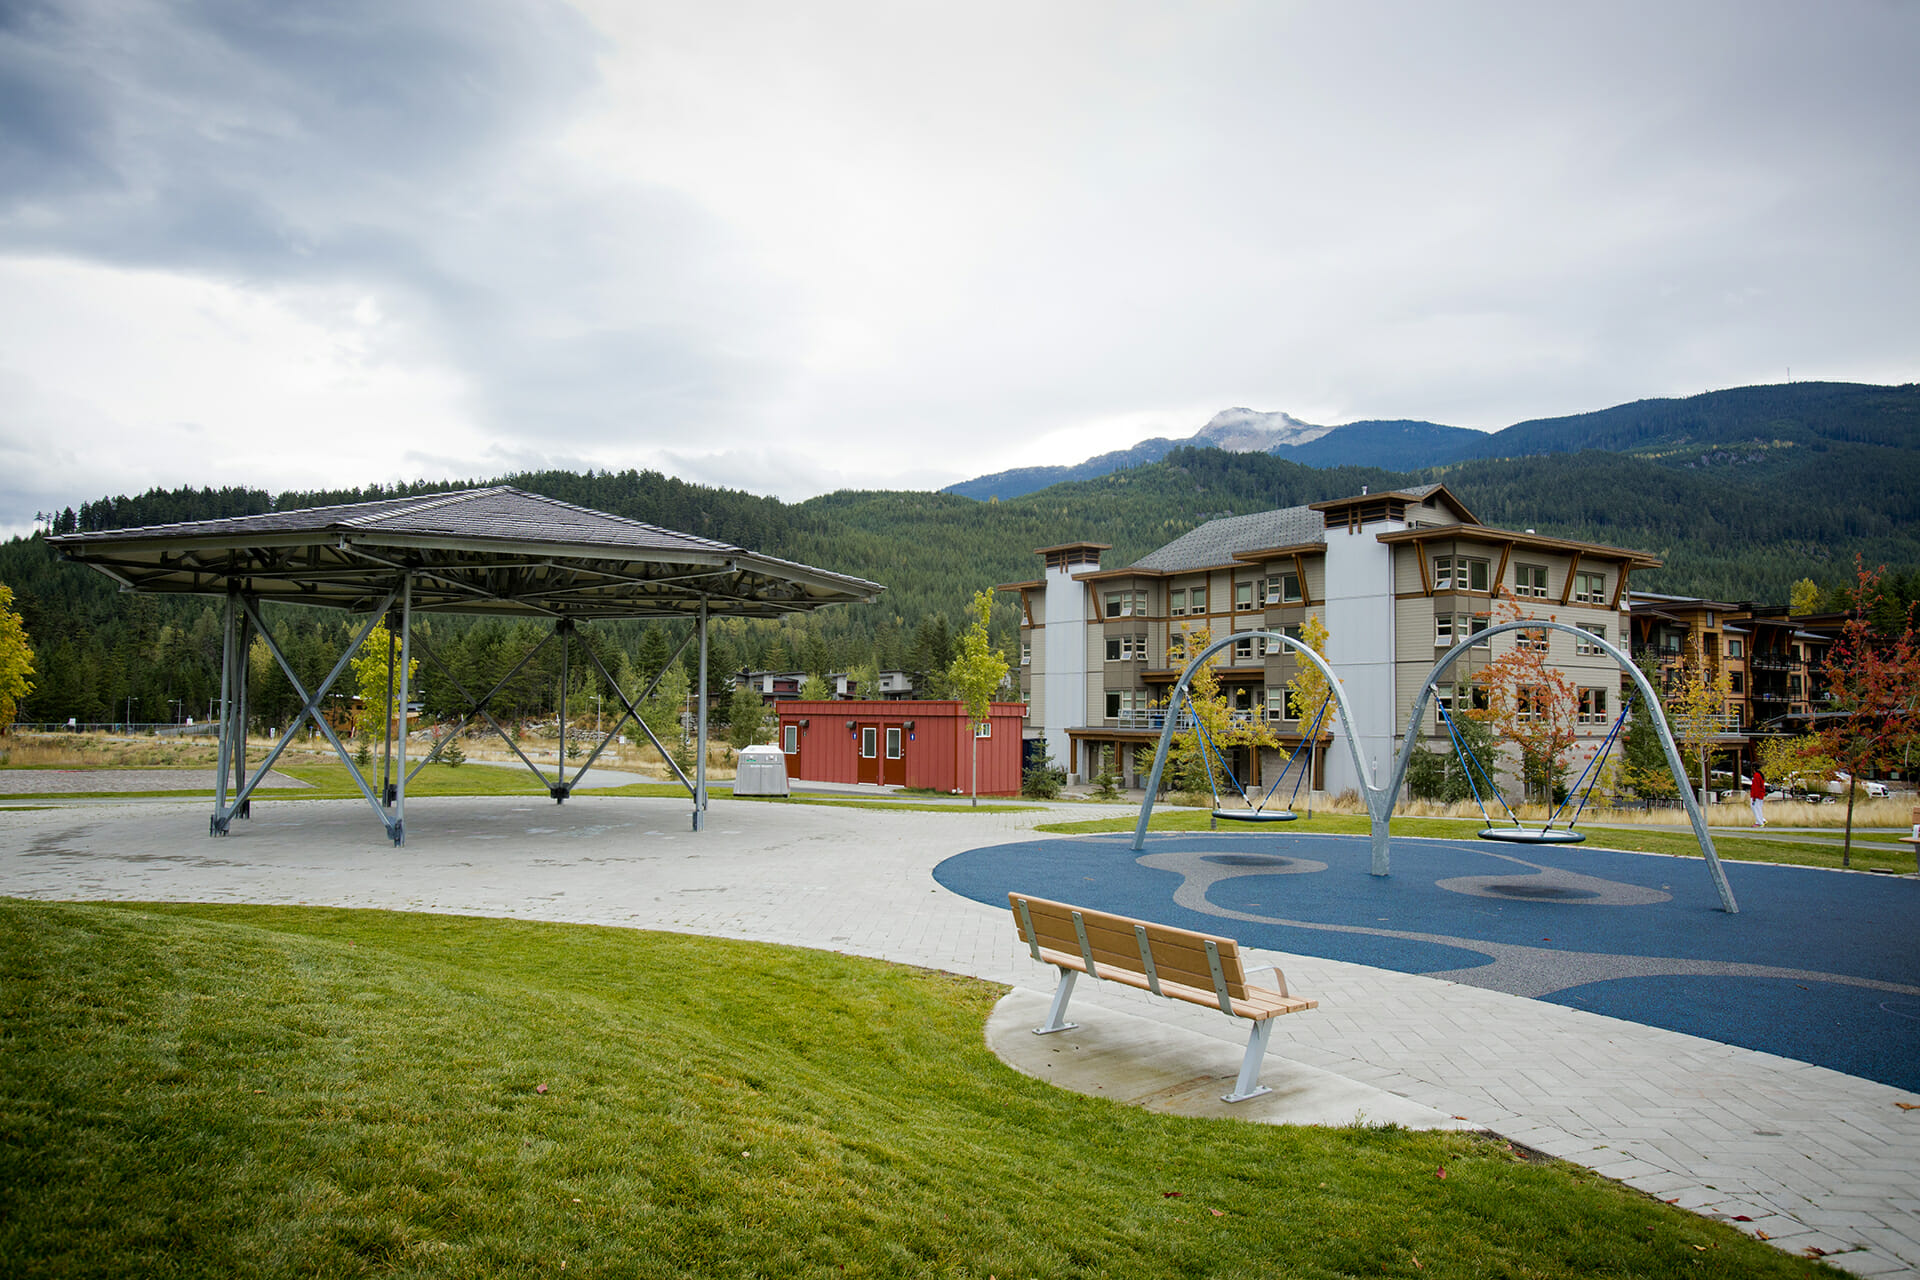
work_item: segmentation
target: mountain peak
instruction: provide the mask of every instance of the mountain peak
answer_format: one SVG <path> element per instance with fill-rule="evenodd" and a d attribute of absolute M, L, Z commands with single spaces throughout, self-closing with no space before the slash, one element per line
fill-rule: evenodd
<path fill-rule="evenodd" d="M 1334 428 L 1303 422 L 1284 412 L 1263 412 L 1237 406 L 1217 413 L 1191 439 L 1191 443 L 1209 445 L 1231 452 L 1267 452 L 1276 447 L 1304 444 L 1327 434 Z"/>

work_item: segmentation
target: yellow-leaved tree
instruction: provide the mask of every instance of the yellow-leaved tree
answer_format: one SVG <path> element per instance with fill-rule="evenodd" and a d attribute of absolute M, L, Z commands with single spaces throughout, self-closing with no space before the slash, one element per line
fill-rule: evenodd
<path fill-rule="evenodd" d="M 1729 729 L 1726 707 L 1731 694 L 1730 677 L 1724 670 L 1707 664 L 1702 656 L 1695 653 L 1666 692 L 1666 715 L 1676 742 L 1699 767 L 1700 803 L 1708 804 L 1709 752 L 1715 738 Z"/>
<path fill-rule="evenodd" d="M 978 743 L 983 727 L 990 728 L 991 699 L 1006 677 L 1009 667 L 1004 655 L 991 646 L 989 631 L 994 592 L 982 590 L 975 593 L 970 608 L 974 618 L 960 640 L 957 653 L 946 673 L 951 687 L 965 705 L 972 728 L 972 804 L 978 804 Z"/>
<path fill-rule="evenodd" d="M 1187 690 L 1192 722 L 1176 734 L 1168 754 L 1174 789 L 1187 792 L 1218 794 L 1224 784 L 1231 792 L 1233 785 L 1226 760 L 1227 753 L 1237 747 L 1249 747 L 1249 755 L 1261 748 L 1277 748 L 1278 740 L 1258 713 L 1236 717 L 1222 694 L 1216 669 L 1221 656 L 1216 652 L 1190 678 Z M 1202 654 L 1212 643 L 1210 631 L 1203 628 L 1187 634 L 1182 653 Z"/>
<path fill-rule="evenodd" d="M 14 595 L 10 587 L 0 583 L 0 734 L 10 728 L 17 714 L 19 702 L 31 692 L 33 687 L 29 677 L 34 674 L 34 655 L 27 638 L 22 617 L 13 608 Z"/>
<path fill-rule="evenodd" d="M 375 625 L 351 662 L 362 708 L 356 721 L 356 734 L 365 725 L 394 727 L 401 682 L 397 678 L 398 659 L 392 655 L 391 635 L 383 621 Z M 410 683 L 417 671 L 420 660 L 412 659 L 408 664 L 407 677 Z"/>

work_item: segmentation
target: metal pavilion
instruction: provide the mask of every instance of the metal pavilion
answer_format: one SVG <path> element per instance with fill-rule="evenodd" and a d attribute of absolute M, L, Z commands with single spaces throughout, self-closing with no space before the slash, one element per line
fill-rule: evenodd
<path fill-rule="evenodd" d="M 378 796 L 319 709 L 322 701 L 377 623 L 391 615 L 389 669 L 404 709 L 414 648 L 449 681 L 467 705 L 456 733 L 480 715 L 561 802 L 629 718 L 653 741 L 693 798 L 692 828 L 702 830 L 708 801 L 706 780 L 708 621 L 713 616 L 772 618 L 833 604 L 872 601 L 883 586 L 503 486 L 230 518 L 57 536 L 48 541 L 64 559 L 98 568 L 130 591 L 226 597 L 216 795 L 209 834 L 225 835 L 234 816 L 247 817 L 251 794 L 305 719 L 328 739 L 397 846 L 404 843 L 408 735 L 389 732 L 383 759 L 398 762 Z M 549 643 L 559 640 L 563 690 L 572 640 L 579 626 L 600 620 L 686 618 L 698 624 L 672 661 L 697 639 L 699 663 L 696 770 L 692 779 L 678 768 L 587 645 L 580 646 L 622 703 L 622 715 L 568 781 L 564 748 L 552 779 L 530 760 L 487 709 L 488 701 Z M 416 612 L 548 619 L 552 634 L 487 692 L 475 698 L 412 632 Z M 317 688 L 306 690 L 263 618 L 260 605 L 268 601 L 332 608 L 368 616 L 349 647 Z M 263 763 L 249 775 L 246 767 L 247 656 L 255 634 L 263 639 L 304 705 Z M 564 696 L 561 700 L 561 741 L 566 733 Z M 450 737 L 413 768 L 416 774 Z"/>

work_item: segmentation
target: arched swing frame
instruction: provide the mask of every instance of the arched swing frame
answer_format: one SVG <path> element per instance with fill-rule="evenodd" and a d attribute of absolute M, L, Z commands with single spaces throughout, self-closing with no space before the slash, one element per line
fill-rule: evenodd
<path fill-rule="evenodd" d="M 1500 634 L 1521 631 L 1562 631 L 1607 653 L 1634 682 L 1648 711 L 1723 909 L 1731 915 L 1739 911 L 1700 806 L 1692 793 L 1680 752 L 1654 689 L 1629 655 L 1606 639 L 1577 626 L 1552 620 L 1527 619 L 1491 626 L 1456 644 L 1438 659 L 1422 681 L 1403 732 L 1392 775 L 1385 785 L 1378 785 L 1361 753 L 1353 719 L 1339 676 L 1323 657 L 1300 641 L 1274 631 L 1241 631 L 1215 641 L 1190 661 L 1169 695 L 1168 710 L 1131 848 L 1142 851 L 1154 801 L 1176 728 L 1179 702 L 1203 664 L 1216 653 L 1239 640 L 1259 636 L 1290 649 L 1315 666 L 1329 681 L 1370 818 L 1371 875 L 1390 875 L 1390 820 L 1436 683 L 1464 653 Z"/>
<path fill-rule="evenodd" d="M 1371 777 L 1360 754 L 1357 737 L 1352 730 L 1352 716 L 1339 677 L 1321 655 L 1303 642 L 1279 632 L 1256 630 L 1235 632 L 1213 642 L 1190 661 L 1174 685 L 1167 703 L 1168 711 L 1146 788 L 1146 795 L 1137 824 L 1132 847 L 1136 852 L 1142 849 L 1154 802 L 1176 730 L 1181 697 L 1187 696 L 1192 680 L 1214 654 L 1239 641 L 1260 636 L 1295 651 L 1305 661 L 1310 662 L 1327 678 L 1339 715 L 1349 731 L 1344 735 L 1360 777 L 1366 781 Z"/>

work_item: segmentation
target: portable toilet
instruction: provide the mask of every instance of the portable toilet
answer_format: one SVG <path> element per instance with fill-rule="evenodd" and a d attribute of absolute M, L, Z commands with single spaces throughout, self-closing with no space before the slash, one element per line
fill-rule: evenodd
<path fill-rule="evenodd" d="M 779 747 L 771 745 L 760 745 L 742 749 L 737 756 L 737 773 L 733 791 L 734 796 L 788 796 L 790 792 L 785 755 Z"/>

